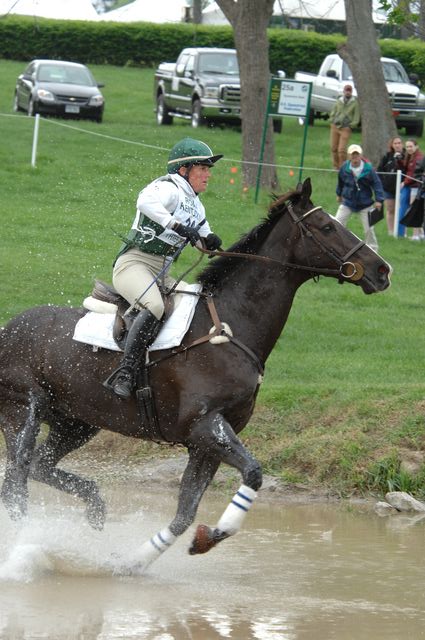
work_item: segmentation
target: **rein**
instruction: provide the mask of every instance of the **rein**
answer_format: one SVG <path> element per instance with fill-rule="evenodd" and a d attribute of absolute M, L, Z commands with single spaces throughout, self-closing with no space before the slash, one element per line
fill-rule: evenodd
<path fill-rule="evenodd" d="M 342 283 L 344 279 L 356 281 L 363 277 L 364 269 L 360 263 L 355 263 L 348 260 L 366 243 L 361 240 L 342 257 L 326 247 L 312 232 L 305 223 L 305 219 L 315 211 L 322 210 L 320 206 L 314 207 L 298 218 L 294 212 L 291 201 L 287 201 L 287 208 L 292 220 L 300 229 L 302 242 L 305 236 L 311 238 L 322 251 L 339 265 L 339 269 L 331 269 L 319 268 L 309 265 L 303 265 L 287 262 L 282 262 L 269 257 L 239 252 L 223 251 L 212 251 L 196 245 L 197 250 L 211 257 L 221 257 L 240 258 L 259 261 L 264 263 L 277 265 L 281 267 L 305 271 L 319 275 L 337 276 Z M 210 341 L 212 337 L 224 336 L 232 343 L 244 352 L 253 362 L 262 376 L 264 372 L 264 366 L 253 351 L 236 338 L 227 332 L 217 313 L 212 294 L 194 294 L 206 299 L 207 305 L 213 324 L 213 331 L 194 340 L 188 345 L 182 344 L 164 356 L 149 362 L 146 367 L 156 366 L 167 359 L 183 353 L 187 353 L 190 349 Z M 169 293 L 173 292 L 178 284 L 176 283 Z M 178 281 L 182 279 L 183 275 Z"/>
<path fill-rule="evenodd" d="M 362 247 L 366 244 L 361 240 L 348 252 L 342 257 L 326 247 L 308 228 L 304 222 L 305 218 L 314 212 L 323 208 L 319 206 L 314 207 L 299 217 L 297 217 L 292 207 L 292 203 L 288 200 L 287 208 L 293 222 L 300 226 L 302 238 L 306 236 L 311 238 L 321 250 L 339 265 L 339 269 L 332 269 L 315 267 L 310 265 L 304 265 L 288 262 L 283 262 L 269 257 L 239 252 L 221 251 L 211 251 L 205 248 L 197 246 L 196 248 L 202 253 L 209 255 L 209 257 L 221 257 L 240 258 L 259 261 L 278 265 L 284 268 L 288 268 L 305 271 L 319 275 L 337 276 L 342 279 L 357 281 L 363 276 L 364 272 L 363 266 L 359 263 L 355 263 L 347 260 L 352 256 Z"/>

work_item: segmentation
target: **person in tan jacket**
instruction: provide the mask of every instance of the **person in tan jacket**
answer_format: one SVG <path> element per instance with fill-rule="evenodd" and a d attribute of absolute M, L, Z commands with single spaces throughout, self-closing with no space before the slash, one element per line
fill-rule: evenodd
<path fill-rule="evenodd" d="M 330 133 L 330 143 L 332 159 L 334 169 L 339 169 L 347 159 L 347 148 L 349 139 L 354 128 L 360 125 L 360 112 L 357 97 L 352 95 L 352 86 L 348 84 L 344 86 L 343 95 L 338 98 L 330 114 L 330 120 L 331 124 Z"/>

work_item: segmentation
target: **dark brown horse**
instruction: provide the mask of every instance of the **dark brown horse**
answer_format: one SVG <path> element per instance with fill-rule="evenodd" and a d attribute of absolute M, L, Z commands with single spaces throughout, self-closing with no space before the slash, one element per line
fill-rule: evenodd
<path fill-rule="evenodd" d="M 225 342 L 214 344 L 208 341 L 169 357 L 169 352 L 155 352 L 150 370 L 151 385 L 155 393 L 160 434 L 162 441 L 180 443 L 188 449 L 189 460 L 181 482 L 176 515 L 170 524 L 143 544 L 132 569 L 140 572 L 172 544 L 193 522 L 202 496 L 222 462 L 239 469 L 243 483 L 215 527 L 199 526 L 190 553 L 205 552 L 219 541 L 237 532 L 262 483 L 261 467 L 236 435 L 247 425 L 253 410 L 265 363 L 283 329 L 298 287 L 313 276 L 325 275 L 360 286 L 366 294 L 385 290 L 389 285 L 390 266 L 355 236 L 319 207 L 312 205 L 310 180 L 306 180 L 299 188 L 275 200 L 266 219 L 230 248 L 228 254 L 217 258 L 201 273 L 199 280 L 212 295 L 219 320 L 229 325 Z M 146 437 L 135 400 L 124 402 L 105 389 L 101 384 L 118 363 L 119 355 L 105 350 L 93 351 L 91 347 L 72 340 L 74 326 L 85 310 L 45 306 L 29 310 L 12 319 L 0 333 L 0 423 L 7 446 L 7 465 L 1 496 L 12 518 L 25 514 L 27 506 L 27 482 L 29 477 L 85 500 L 89 520 L 93 526 L 102 527 L 105 518 L 103 501 L 94 482 L 58 468 L 57 463 L 67 454 L 86 443 L 102 429 L 137 438 Z M 187 346 L 208 333 L 213 323 L 205 298 L 200 298 L 191 326 L 183 341 Z M 36 446 L 36 438 L 42 421 L 50 426 L 47 438 Z"/>

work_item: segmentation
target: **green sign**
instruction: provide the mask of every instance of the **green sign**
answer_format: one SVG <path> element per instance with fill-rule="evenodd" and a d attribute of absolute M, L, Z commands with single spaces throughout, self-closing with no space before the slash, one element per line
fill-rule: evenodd
<path fill-rule="evenodd" d="M 269 114 L 278 115 L 289 115 L 299 117 L 307 117 L 309 108 L 311 88 L 311 83 L 277 78 L 271 78 L 270 93 Z"/>
<path fill-rule="evenodd" d="M 286 115 L 295 116 L 301 119 L 301 122 L 304 126 L 304 131 L 300 164 L 299 181 L 301 181 L 308 126 L 312 83 L 272 77 L 270 80 L 268 101 L 263 130 L 262 142 L 257 177 L 255 200 L 257 203 L 260 183 L 268 121 L 269 116 L 277 117 Z"/>

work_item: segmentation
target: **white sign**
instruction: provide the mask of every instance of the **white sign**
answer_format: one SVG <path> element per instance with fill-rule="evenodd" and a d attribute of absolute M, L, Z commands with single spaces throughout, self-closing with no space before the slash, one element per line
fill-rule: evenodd
<path fill-rule="evenodd" d="M 311 87 L 311 83 L 305 83 L 296 81 L 282 80 L 281 85 L 279 100 L 277 111 L 278 114 L 295 116 L 300 117 L 306 117 L 309 101 L 309 96 Z"/>

